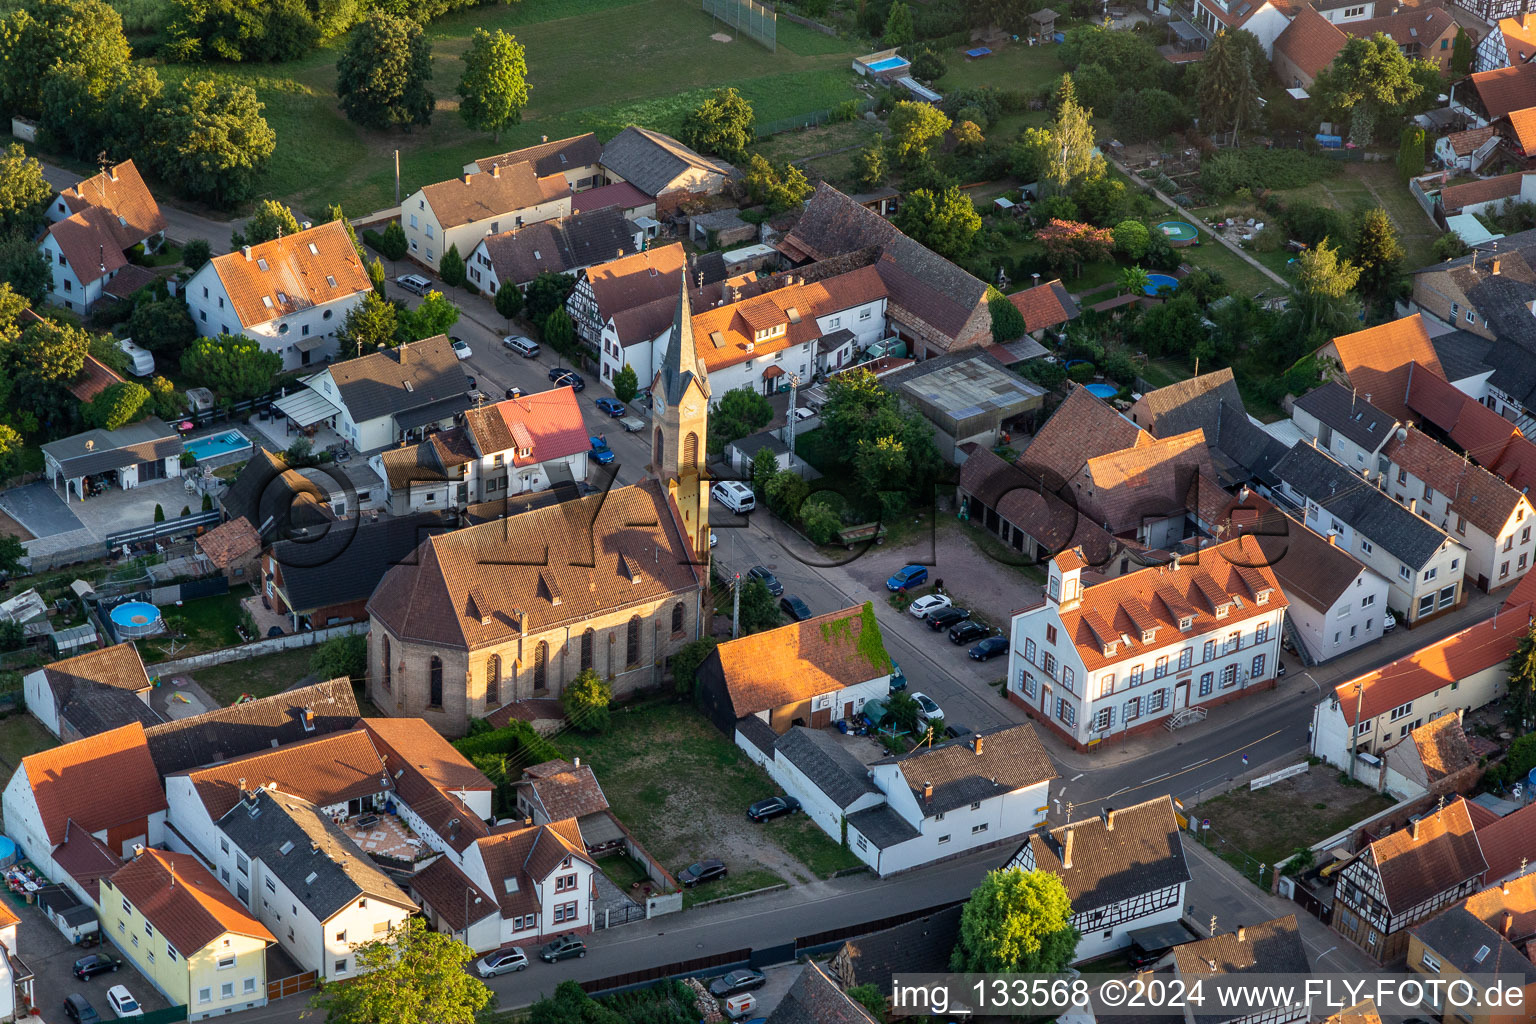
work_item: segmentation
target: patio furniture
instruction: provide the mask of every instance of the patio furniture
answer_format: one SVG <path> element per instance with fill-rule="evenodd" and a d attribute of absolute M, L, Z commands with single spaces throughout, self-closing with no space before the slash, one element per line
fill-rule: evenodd
<path fill-rule="evenodd" d="M 362 830 L 366 830 L 371 829 L 379 823 L 380 819 L 378 815 L 374 814 L 364 814 L 355 820 L 356 827 Z"/>

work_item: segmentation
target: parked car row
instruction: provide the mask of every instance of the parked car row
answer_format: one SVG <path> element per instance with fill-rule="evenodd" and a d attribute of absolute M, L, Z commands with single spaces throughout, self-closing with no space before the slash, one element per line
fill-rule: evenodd
<path fill-rule="evenodd" d="M 1009 652 L 1009 640 L 1000 631 L 972 617 L 971 611 L 954 605 L 952 599 L 946 595 L 934 593 L 915 598 L 908 607 L 908 611 L 935 632 L 946 630 L 951 643 L 958 645 L 973 643 L 967 655 L 974 660 L 986 661 Z M 908 565 L 887 580 L 887 589 L 896 592 L 927 580 L 927 569 L 921 566 Z"/>
<path fill-rule="evenodd" d="M 520 972 L 527 968 L 530 961 L 524 950 L 520 946 L 508 945 L 483 956 L 476 964 L 476 971 L 483 978 L 491 978 L 502 974 Z M 587 950 L 584 940 L 577 935 L 563 935 L 545 944 L 539 951 L 539 959 L 551 963 L 570 958 L 584 958 Z"/>

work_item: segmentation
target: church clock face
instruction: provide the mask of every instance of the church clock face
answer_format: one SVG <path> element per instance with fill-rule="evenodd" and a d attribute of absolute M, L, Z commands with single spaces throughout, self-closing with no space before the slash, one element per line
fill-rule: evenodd
<path fill-rule="evenodd" d="M 684 411 L 687 415 L 691 416 L 695 414 L 697 410 L 697 404 L 691 402 L 684 406 Z"/>

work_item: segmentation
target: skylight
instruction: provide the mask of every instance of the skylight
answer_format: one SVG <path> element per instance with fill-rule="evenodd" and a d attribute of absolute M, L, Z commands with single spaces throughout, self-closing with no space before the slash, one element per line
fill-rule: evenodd
<path fill-rule="evenodd" d="M 308 885 L 313 884 L 317 877 L 317 873 L 312 871 L 305 877 L 305 884 Z"/>
<path fill-rule="evenodd" d="M 267 261 L 263 258 L 258 258 L 258 267 L 263 271 L 267 271 L 269 268 Z"/>
<path fill-rule="evenodd" d="M 294 844 L 291 840 L 283 842 L 279 850 L 280 855 L 285 856 L 293 850 Z"/>
<path fill-rule="evenodd" d="M 514 893 L 519 891 L 519 884 L 518 880 L 514 875 L 503 879 L 504 891 L 508 893 Z"/>
<path fill-rule="evenodd" d="M 332 275 L 327 275 L 326 280 L 328 285 L 333 288 L 337 287 L 337 283 L 335 277 Z"/>
<path fill-rule="evenodd" d="M 312 242 L 308 244 L 309 251 L 315 255 L 319 255 L 318 249 L 316 245 Z"/>
<path fill-rule="evenodd" d="M 1491 951 L 1490 947 L 1486 945 L 1481 945 L 1474 957 L 1474 962 L 1481 963 L 1487 958 Z"/>
<path fill-rule="evenodd" d="M 263 296 L 263 302 L 266 308 L 273 308 L 273 302 L 271 296 Z"/>

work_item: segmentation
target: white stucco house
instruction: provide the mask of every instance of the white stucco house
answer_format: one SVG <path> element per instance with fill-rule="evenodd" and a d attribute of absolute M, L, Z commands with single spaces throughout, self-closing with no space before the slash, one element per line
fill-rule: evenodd
<path fill-rule="evenodd" d="M 436 272 L 447 249 L 454 246 L 465 263 L 483 238 L 571 214 L 571 188 L 563 173 L 541 175 L 528 160 L 507 165 L 493 161 L 488 169 L 422 187 L 401 204 L 401 220 L 409 246 L 409 256 Z"/>

